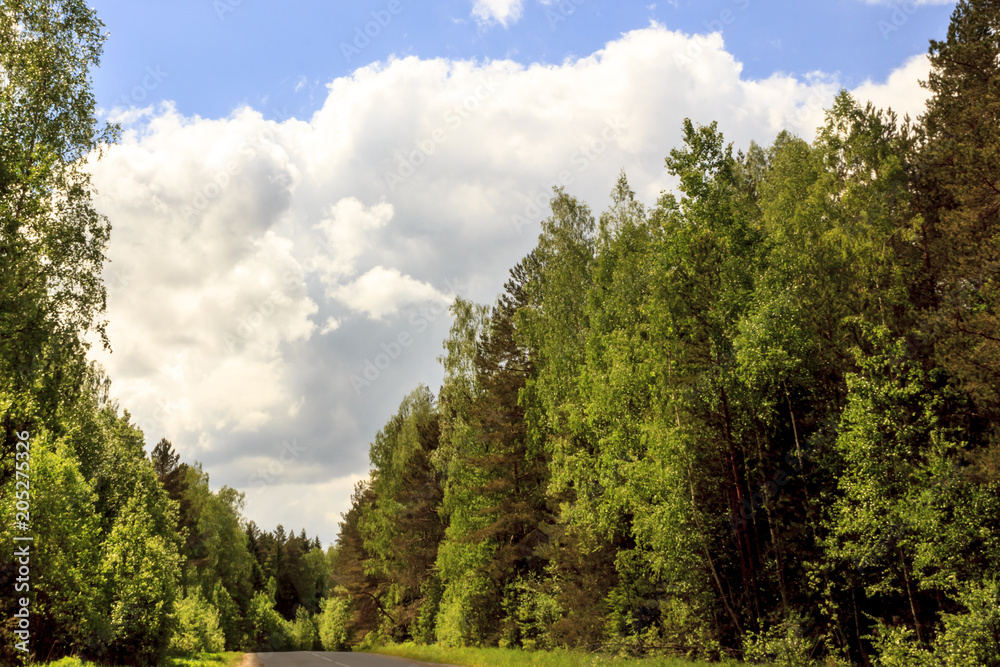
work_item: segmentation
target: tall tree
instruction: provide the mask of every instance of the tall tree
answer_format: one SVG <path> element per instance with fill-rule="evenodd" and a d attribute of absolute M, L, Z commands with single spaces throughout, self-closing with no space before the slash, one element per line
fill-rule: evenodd
<path fill-rule="evenodd" d="M 89 73 L 98 64 L 106 35 L 96 13 L 82 0 L 11 0 L 0 11 L 0 139 L 0 307 L 0 381 L 13 391 L 30 391 L 42 401 L 40 407 L 50 418 L 57 403 L 73 393 L 72 383 L 66 383 L 67 359 L 82 363 L 83 334 L 92 330 L 107 344 L 102 317 L 105 309 L 106 291 L 100 279 L 111 225 L 92 206 L 93 189 L 84 163 L 116 137 L 116 128 L 98 126 Z"/>
<path fill-rule="evenodd" d="M 432 464 L 439 442 L 439 421 L 432 393 L 422 385 L 405 397 L 398 411 L 377 435 L 371 447 L 371 488 L 376 497 L 374 503 L 363 511 L 359 524 L 365 541 L 365 547 L 372 555 L 365 565 L 366 572 L 388 583 L 379 592 L 391 636 L 397 639 L 411 639 L 420 635 L 418 625 L 421 615 L 437 614 L 436 601 L 426 595 L 424 581 L 436 576 L 435 563 L 444 528 L 439 512 L 443 492 L 442 477 Z"/>
<path fill-rule="evenodd" d="M 1000 402 L 1000 283 L 996 269 L 1000 262 L 1000 137 L 995 129 L 1000 119 L 1000 7 L 989 0 L 963 0 L 956 5 L 945 41 L 932 41 L 929 55 L 932 67 L 926 87 L 932 92 L 925 114 L 920 118 L 916 186 L 925 220 L 924 239 L 926 270 L 932 291 L 929 305 L 935 310 L 929 324 L 937 331 L 937 354 L 943 365 L 957 375 L 979 402 L 995 416 Z"/>

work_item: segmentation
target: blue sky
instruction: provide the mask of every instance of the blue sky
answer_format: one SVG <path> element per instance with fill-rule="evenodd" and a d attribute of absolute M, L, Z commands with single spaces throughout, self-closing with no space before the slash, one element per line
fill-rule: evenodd
<path fill-rule="evenodd" d="M 943 38 L 953 3 L 917 5 L 911 2 L 717 0 L 641 3 L 594 0 L 568 0 L 550 5 L 526 0 L 519 19 L 485 21 L 473 15 L 469 0 L 430 2 L 396 0 L 397 13 L 391 13 L 389 0 L 359 2 L 230 0 L 173 0 L 169 3 L 146 0 L 93 0 L 111 34 L 102 68 L 94 78 L 98 102 L 107 107 L 124 98 L 143 97 L 142 103 L 173 100 L 182 113 L 222 117 L 244 103 L 271 117 L 308 117 L 325 101 L 325 85 L 361 65 L 395 56 L 415 55 L 422 58 L 483 59 L 510 58 L 522 63 L 558 63 L 567 58 L 589 55 L 627 31 L 647 27 L 651 21 L 691 34 L 721 30 L 728 51 L 744 64 L 744 75 L 761 79 L 778 72 L 801 76 L 814 71 L 839 72 L 845 85 L 884 78 L 907 57 L 926 52 L 929 38 Z M 165 74 L 153 90 L 133 95 L 151 67 Z M 368 26 L 373 37 L 357 37 Z"/>
<path fill-rule="evenodd" d="M 111 35 L 94 82 L 98 105 L 124 129 L 122 140 L 92 167 L 98 207 L 110 218 L 108 328 L 113 354 L 92 353 L 109 371 L 114 392 L 143 430 L 149 446 L 166 436 L 186 461 L 201 461 L 215 488 L 223 484 L 246 491 L 246 515 L 263 527 L 302 528 L 330 543 L 355 484 L 368 474 L 368 445 L 407 394 L 422 382 L 436 392 L 443 377 L 437 358 L 450 325 L 448 306 L 456 296 L 492 303 L 512 266 L 534 247 L 555 184 L 600 213 L 621 170 L 646 205 L 674 186 L 662 160 L 679 142 L 683 120 L 714 121 L 736 148 L 768 143 L 784 129 L 811 141 L 837 91 L 845 87 L 859 100 L 916 116 L 925 104 L 928 39 L 944 37 L 952 5 L 843 0 L 785 3 L 744 0 L 639 4 L 578 0 L 493 0 L 340 2 L 239 0 L 95 1 Z"/>

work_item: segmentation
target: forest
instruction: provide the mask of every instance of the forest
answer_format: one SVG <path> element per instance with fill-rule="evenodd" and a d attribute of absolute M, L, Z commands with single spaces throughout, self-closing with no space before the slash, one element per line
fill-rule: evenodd
<path fill-rule="evenodd" d="M 579 198 L 557 188 L 535 249 L 517 263 L 493 305 L 455 300 L 439 391 L 415 387 L 370 444 L 370 476 L 356 487 L 336 543 L 326 551 L 304 533 L 266 532 L 241 517 L 242 493 L 226 487 L 213 492 L 200 465 L 183 463 L 165 439 L 147 452 L 143 434 L 110 395 L 110 379 L 86 358 L 88 339 L 104 340 L 106 290 L 100 279 L 111 222 L 97 213 L 82 160 L 115 140 L 117 128 L 97 124 L 87 77 L 101 53 L 100 21 L 81 1 L 24 0 L 1 16 L 0 160 L 0 510 L 1 662 L 18 663 L 17 526 L 19 471 L 30 469 L 30 530 L 47 537 L 31 544 L 31 655 L 42 660 L 73 654 L 117 664 L 154 664 L 171 650 L 360 650 L 390 642 L 680 656 L 788 665 L 999 666 L 1000 649 L 1000 4 L 989 0 L 960 0 L 944 41 L 931 41 L 927 110 L 914 120 L 839 93 L 812 143 L 784 131 L 771 142 L 734 150 L 715 123 L 684 122 L 682 145 L 669 151 L 664 164 L 679 186 L 650 206 L 639 203 L 624 173 L 611 188 L 611 205 L 598 216 Z"/>

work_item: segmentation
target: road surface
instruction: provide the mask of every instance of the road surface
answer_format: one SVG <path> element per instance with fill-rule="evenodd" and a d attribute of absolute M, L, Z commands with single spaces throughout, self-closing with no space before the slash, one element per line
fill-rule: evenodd
<path fill-rule="evenodd" d="M 243 664 L 257 667 L 402 667 L 431 665 L 428 663 L 389 656 L 362 653 L 342 652 L 283 652 L 279 653 L 261 653 L 253 654 L 253 659 Z"/>

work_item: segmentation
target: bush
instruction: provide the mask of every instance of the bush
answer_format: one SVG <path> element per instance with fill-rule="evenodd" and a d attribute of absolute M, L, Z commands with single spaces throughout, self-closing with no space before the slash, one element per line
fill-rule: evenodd
<path fill-rule="evenodd" d="M 292 625 L 287 621 L 275 610 L 273 597 L 263 592 L 257 592 L 251 602 L 249 614 L 250 637 L 253 650 L 266 652 L 273 651 L 282 651 L 290 649 L 294 643 Z"/>
<path fill-rule="evenodd" d="M 202 597 L 196 589 L 193 593 L 177 601 L 174 614 L 176 621 L 176 628 L 170 643 L 170 651 L 177 653 L 219 652 L 225 648 L 225 637 L 219 623 L 219 612 L 214 606 Z"/>
<path fill-rule="evenodd" d="M 660 607 L 661 614 L 659 643 L 670 648 L 671 653 L 688 658 L 718 660 L 722 657 L 722 646 L 714 632 L 711 621 L 704 612 L 685 600 L 678 598 L 670 598 L 661 602 Z"/>
<path fill-rule="evenodd" d="M 744 638 L 744 657 L 749 662 L 760 662 L 772 664 L 776 667 L 804 667 L 816 664 L 810 659 L 817 642 L 806 637 L 802 630 L 803 621 L 799 616 L 792 614 L 789 618 L 757 633 L 747 632 Z"/>
<path fill-rule="evenodd" d="M 356 647 L 357 651 L 370 651 L 381 647 L 391 643 L 391 642 L 387 640 L 381 628 L 368 632 Z"/>
<path fill-rule="evenodd" d="M 145 499 L 139 496 L 131 497 L 119 516 L 105 545 L 105 555 L 102 567 L 104 580 L 112 594 L 111 602 L 109 655 L 110 661 L 128 665 L 158 664 L 171 639 L 177 575 L 179 568 L 179 559 L 174 542 L 152 532 L 155 526 L 154 519 L 145 506 Z"/>
<path fill-rule="evenodd" d="M 444 647 L 457 647 L 487 643 L 495 632 L 498 638 L 494 613 L 501 612 L 486 577 L 480 573 L 470 572 L 460 578 L 446 585 L 438 608 L 436 630 L 438 642 Z"/>
<path fill-rule="evenodd" d="M 932 654 L 919 646 L 914 632 L 908 628 L 902 627 L 889 627 L 880 622 L 875 640 L 875 646 L 878 656 L 874 663 L 879 667 L 935 667 Z"/>
<path fill-rule="evenodd" d="M 212 595 L 212 604 L 218 609 L 220 626 L 225 638 L 225 649 L 229 651 L 237 651 L 245 643 L 242 625 L 242 620 L 238 606 L 221 582 L 216 582 Z"/>
<path fill-rule="evenodd" d="M 529 650 L 541 650 L 553 648 L 549 636 L 549 631 L 552 626 L 562 615 L 562 610 L 556 598 L 542 591 L 537 581 L 519 579 L 508 586 L 502 605 L 505 613 L 505 628 L 500 643 L 501 647 L 522 647 Z"/>
<path fill-rule="evenodd" d="M 907 628 L 890 628 L 880 625 L 880 632 L 875 644 L 878 655 L 877 662 L 878 667 L 921 667 L 925 666 L 950 667 L 1000 667 L 1000 585 L 996 581 L 968 584 L 959 596 L 959 600 L 968 611 L 962 614 L 942 614 L 943 628 L 937 636 L 931 648 L 921 648 L 916 642 L 913 632 Z"/>
<path fill-rule="evenodd" d="M 348 634 L 347 625 L 350 620 L 350 599 L 343 588 L 337 588 L 334 597 L 326 598 L 321 601 L 321 613 L 319 617 L 319 634 L 323 649 L 327 651 L 339 651 L 348 648 Z"/>
<path fill-rule="evenodd" d="M 444 588 L 436 572 L 421 583 L 421 592 L 423 596 L 423 601 L 419 609 L 415 627 L 413 631 L 414 639 L 419 644 L 434 644 L 437 640 L 436 621 Z"/>
<path fill-rule="evenodd" d="M 297 610 L 296 615 L 296 619 L 292 624 L 292 636 L 294 648 L 301 651 L 311 651 L 319 647 L 319 634 L 314 620 L 312 616 L 306 608 L 300 606 Z"/>
<path fill-rule="evenodd" d="M 937 640 L 935 653 L 939 663 L 951 667 L 1000 667 L 1000 584 L 996 581 L 970 584 L 958 598 L 968 610 L 965 614 L 943 614 L 944 630 Z"/>

